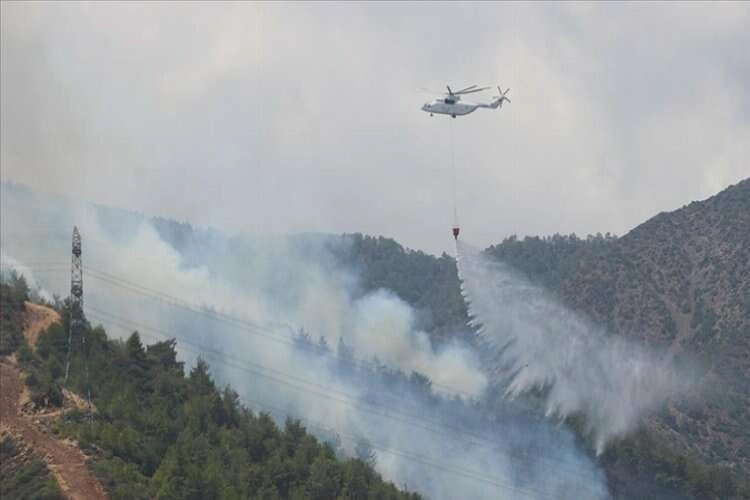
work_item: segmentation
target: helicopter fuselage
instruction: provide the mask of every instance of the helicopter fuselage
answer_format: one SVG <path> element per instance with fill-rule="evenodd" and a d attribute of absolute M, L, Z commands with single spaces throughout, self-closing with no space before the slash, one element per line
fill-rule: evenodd
<path fill-rule="evenodd" d="M 422 106 L 422 110 L 431 114 L 441 114 L 450 115 L 454 117 L 466 115 L 475 111 L 481 105 L 477 104 L 457 101 L 451 102 L 447 99 L 436 99 Z"/>

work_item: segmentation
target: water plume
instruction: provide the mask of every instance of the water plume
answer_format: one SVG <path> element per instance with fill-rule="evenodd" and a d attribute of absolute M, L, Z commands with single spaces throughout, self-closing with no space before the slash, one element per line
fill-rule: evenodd
<path fill-rule="evenodd" d="M 492 260 L 470 245 L 459 241 L 457 245 L 459 275 L 470 315 L 470 323 L 477 328 L 483 341 L 493 350 L 495 374 L 504 377 L 507 383 L 506 396 L 513 397 L 534 390 L 542 390 L 547 416 L 565 417 L 578 414 L 585 416 L 588 429 L 593 435 L 597 453 L 601 453 L 609 440 L 634 429 L 642 417 L 661 408 L 668 399 L 680 396 L 690 385 L 688 377 L 669 362 L 624 338 L 610 334 L 580 314 L 569 309 L 549 292 L 533 284 L 525 277 L 504 263 Z"/>

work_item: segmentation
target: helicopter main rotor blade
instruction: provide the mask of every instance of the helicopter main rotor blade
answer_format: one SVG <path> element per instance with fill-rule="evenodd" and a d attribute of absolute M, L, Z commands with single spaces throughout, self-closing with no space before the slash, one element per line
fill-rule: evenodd
<path fill-rule="evenodd" d="M 484 91 L 490 88 L 491 87 L 483 87 L 479 88 L 457 92 L 456 91 L 455 95 L 461 95 L 474 93 Z"/>
<path fill-rule="evenodd" d="M 472 85 L 468 87 L 467 87 L 456 92 L 454 93 L 457 94 L 463 93 L 476 87 L 478 86 L 476 85 Z"/>

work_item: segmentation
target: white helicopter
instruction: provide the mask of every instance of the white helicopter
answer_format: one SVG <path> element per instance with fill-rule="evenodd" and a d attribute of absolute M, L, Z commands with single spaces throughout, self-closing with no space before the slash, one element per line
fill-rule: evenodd
<path fill-rule="evenodd" d="M 475 85 L 453 92 L 449 85 L 445 85 L 448 91 L 443 98 L 439 98 L 423 105 L 421 109 L 426 112 L 429 112 L 431 117 L 434 113 L 449 115 L 454 118 L 472 113 L 479 108 L 483 108 L 496 109 L 502 106 L 503 101 L 512 102 L 506 96 L 510 89 L 509 87 L 504 93 L 498 85 L 499 95 L 493 98 L 490 103 L 481 103 L 461 102 L 461 96 L 464 95 L 479 92 L 489 89 L 491 87 L 483 87 L 479 88 Z"/>

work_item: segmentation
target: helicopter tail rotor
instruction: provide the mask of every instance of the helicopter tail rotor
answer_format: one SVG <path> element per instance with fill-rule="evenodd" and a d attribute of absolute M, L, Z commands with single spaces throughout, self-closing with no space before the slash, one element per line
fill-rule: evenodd
<path fill-rule="evenodd" d="M 498 88 L 498 96 L 495 97 L 493 103 L 492 101 L 491 107 L 495 108 L 502 107 L 503 101 L 511 102 L 511 100 L 506 96 L 510 89 L 511 88 L 507 88 L 504 92 L 499 85 Z"/>
<path fill-rule="evenodd" d="M 506 95 L 510 90 L 510 88 L 507 88 L 504 92 L 502 91 L 500 86 L 498 86 L 499 96 L 501 104 L 504 101 L 511 102 L 511 101 Z"/>

